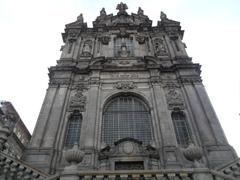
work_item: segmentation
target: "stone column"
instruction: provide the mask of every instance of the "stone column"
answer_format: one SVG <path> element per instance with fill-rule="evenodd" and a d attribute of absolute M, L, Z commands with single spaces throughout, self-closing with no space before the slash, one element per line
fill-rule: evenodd
<path fill-rule="evenodd" d="M 68 89 L 67 87 L 60 86 L 56 93 L 55 101 L 54 102 L 49 116 L 49 120 L 47 124 L 45 133 L 44 134 L 43 142 L 42 146 L 45 147 L 53 147 L 56 139 L 56 136 L 60 122 L 62 118 L 64 105 L 65 105 L 65 101 Z"/>
<path fill-rule="evenodd" d="M 37 123 L 34 130 L 31 140 L 30 145 L 30 147 L 40 147 L 45 131 L 45 129 L 47 125 L 53 104 L 56 95 L 57 87 L 49 87 L 46 93 L 44 101 L 42 105 L 42 107 L 38 118 Z"/>
<path fill-rule="evenodd" d="M 202 105 L 203 109 L 207 119 L 208 119 L 209 123 L 210 126 L 212 127 L 214 136 L 219 144 L 228 144 L 227 140 L 221 126 L 214 110 L 208 96 L 204 87 L 202 84 L 196 84 L 195 87 L 196 92 Z"/>
<path fill-rule="evenodd" d="M 192 121 L 197 124 L 196 125 L 198 129 L 200 134 L 200 138 L 202 142 L 202 144 L 206 145 L 210 145 L 215 144 L 215 139 L 214 137 L 212 128 L 211 128 L 207 118 L 202 107 L 195 90 L 194 85 L 190 84 L 185 84 L 183 88 L 186 96 L 190 106 L 189 108 L 191 111 L 193 115 L 194 119 Z"/>

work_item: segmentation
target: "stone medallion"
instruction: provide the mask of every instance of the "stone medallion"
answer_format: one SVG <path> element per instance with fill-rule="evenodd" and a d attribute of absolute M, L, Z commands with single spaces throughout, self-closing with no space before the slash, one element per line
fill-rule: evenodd
<path fill-rule="evenodd" d="M 132 143 L 130 142 L 126 142 L 125 144 L 124 142 L 123 148 L 123 152 L 127 154 L 129 154 L 133 153 L 134 149 L 134 147 Z"/>

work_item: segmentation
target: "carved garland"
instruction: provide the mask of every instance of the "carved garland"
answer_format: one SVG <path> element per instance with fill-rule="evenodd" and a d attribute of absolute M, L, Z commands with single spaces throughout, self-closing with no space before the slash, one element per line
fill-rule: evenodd
<path fill-rule="evenodd" d="M 114 84 L 114 88 L 122 90 L 128 90 L 133 89 L 137 87 L 136 84 L 135 85 L 133 81 L 121 81 L 119 82 L 118 82 Z"/>

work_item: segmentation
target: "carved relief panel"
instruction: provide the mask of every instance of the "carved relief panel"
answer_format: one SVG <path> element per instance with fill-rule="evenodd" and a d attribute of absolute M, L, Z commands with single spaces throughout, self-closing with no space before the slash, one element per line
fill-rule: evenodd
<path fill-rule="evenodd" d="M 177 84 L 171 83 L 164 85 L 165 89 L 165 93 L 168 106 L 168 108 L 172 110 L 176 108 L 180 109 L 184 109 L 184 101 L 181 91 L 180 87 Z"/>
<path fill-rule="evenodd" d="M 166 45 L 164 41 L 164 39 L 162 36 L 154 39 L 153 40 L 153 44 L 156 57 L 157 56 L 164 56 L 168 55 L 167 49 Z"/>
<path fill-rule="evenodd" d="M 77 84 L 79 85 L 74 85 L 72 88 L 72 95 L 70 97 L 68 111 L 73 112 L 71 111 L 78 110 L 81 112 L 84 112 L 85 110 L 87 98 L 84 94 L 84 91 L 88 88 L 83 84 Z"/>

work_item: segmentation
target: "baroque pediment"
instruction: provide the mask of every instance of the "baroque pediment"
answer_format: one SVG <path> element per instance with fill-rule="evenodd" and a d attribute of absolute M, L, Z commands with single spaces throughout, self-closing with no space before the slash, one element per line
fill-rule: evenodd
<path fill-rule="evenodd" d="M 126 157 L 124 156 L 131 157 L 135 157 L 139 156 L 143 157 L 143 156 L 152 158 L 159 159 L 159 154 L 156 148 L 150 145 L 143 145 L 142 142 L 137 140 L 133 138 L 128 137 L 119 140 L 114 143 L 114 145 L 110 146 L 106 146 L 100 150 L 99 154 L 99 158 L 100 160 L 107 159 L 114 157 Z"/>
<path fill-rule="evenodd" d="M 146 26 L 150 26 L 152 25 L 152 21 L 147 17 L 149 16 L 144 15 L 144 11 L 140 8 L 139 9 L 137 13 L 137 14 L 132 13 L 131 15 L 128 14 L 126 10 L 127 9 L 127 5 L 123 3 L 119 3 L 121 4 L 118 4 L 116 9 L 120 11 L 116 15 L 110 14 L 108 16 L 104 8 L 100 11 L 100 14 L 93 23 L 93 27 L 100 27 L 123 26 L 137 26 L 141 25 Z"/>

